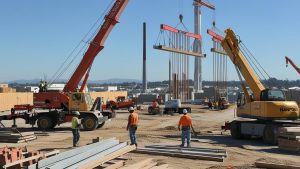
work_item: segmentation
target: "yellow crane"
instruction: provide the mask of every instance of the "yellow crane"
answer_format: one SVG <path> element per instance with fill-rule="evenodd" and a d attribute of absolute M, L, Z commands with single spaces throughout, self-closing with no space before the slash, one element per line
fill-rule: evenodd
<path fill-rule="evenodd" d="M 238 119 L 231 122 L 230 125 L 231 136 L 238 139 L 240 138 L 250 136 L 262 137 L 266 143 L 277 144 L 278 128 L 283 126 L 287 127 L 295 124 L 300 124 L 299 117 L 299 107 L 295 101 L 286 101 L 285 95 L 283 91 L 276 89 L 268 89 L 261 83 L 248 61 L 240 49 L 240 42 L 235 34 L 230 28 L 225 31 L 226 36 L 220 43 L 236 68 L 241 82 L 243 93 L 239 94 L 237 102 L 237 115 Z"/>

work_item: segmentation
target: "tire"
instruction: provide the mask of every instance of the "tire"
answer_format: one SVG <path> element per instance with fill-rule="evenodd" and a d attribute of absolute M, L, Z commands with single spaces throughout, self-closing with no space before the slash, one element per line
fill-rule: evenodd
<path fill-rule="evenodd" d="M 231 135 L 234 139 L 242 139 L 241 128 L 240 122 L 236 121 L 232 121 L 230 125 L 230 129 Z"/>
<path fill-rule="evenodd" d="M 97 126 L 97 129 L 102 128 L 104 126 L 105 122 L 102 123 Z"/>
<path fill-rule="evenodd" d="M 91 115 L 84 117 L 82 121 L 83 130 L 87 131 L 91 131 L 96 129 L 97 128 L 99 124 L 98 123 L 98 119 L 95 117 Z"/>
<path fill-rule="evenodd" d="M 277 128 L 278 130 L 277 126 L 273 125 L 266 125 L 264 129 L 263 137 L 263 141 L 268 144 L 275 145 L 277 145 L 277 139 L 278 135 Z"/>
<path fill-rule="evenodd" d="M 148 111 L 149 114 L 153 114 L 154 109 L 152 108 L 154 107 L 150 107 L 149 106 Z"/>
<path fill-rule="evenodd" d="M 54 127 L 55 127 L 54 123 L 52 118 L 48 116 L 40 116 L 37 121 L 38 128 L 41 130 L 48 130 L 53 128 Z"/>

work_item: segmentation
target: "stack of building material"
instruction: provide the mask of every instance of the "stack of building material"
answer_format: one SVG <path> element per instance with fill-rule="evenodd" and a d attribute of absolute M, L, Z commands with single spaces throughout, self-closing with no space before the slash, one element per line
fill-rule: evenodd
<path fill-rule="evenodd" d="M 218 149 L 200 148 L 199 147 L 185 148 L 174 145 L 146 145 L 145 148 L 140 148 L 135 151 L 136 153 L 140 153 L 158 155 L 162 155 L 175 157 L 184 158 L 194 159 L 205 160 L 223 162 L 224 158 L 228 157 L 227 156 L 226 150 L 222 149 Z"/>
<path fill-rule="evenodd" d="M 134 164 L 119 168 L 122 169 L 168 169 L 168 164 L 158 165 L 157 162 L 154 162 L 153 159 L 149 158 L 149 159 L 144 160 Z"/>
<path fill-rule="evenodd" d="M 300 126 L 298 127 L 283 127 L 279 128 L 279 133 L 278 144 L 279 148 L 292 151 L 299 151 L 300 153 Z"/>
<path fill-rule="evenodd" d="M 38 161 L 38 163 L 33 165 L 29 165 L 28 169 L 45 168 L 51 169 L 62 168 L 71 168 L 90 169 L 94 168 L 98 166 L 125 154 L 135 149 L 135 146 L 130 146 L 126 143 L 121 143 L 114 138 L 110 138 L 112 139 L 103 140 L 93 144 L 91 144 L 74 149 L 67 151 L 61 153 L 52 157 Z"/>
<path fill-rule="evenodd" d="M 37 138 L 34 133 L 35 132 L 26 132 L 18 133 L 14 133 L 11 131 L 0 131 L 0 142 L 9 143 L 21 143 L 29 141 L 34 140 Z"/>
<path fill-rule="evenodd" d="M 40 160 L 40 159 L 48 157 L 50 155 L 54 155 L 60 152 L 58 150 L 45 154 L 40 154 L 39 152 L 35 151 L 33 152 L 29 151 L 28 152 L 26 148 L 6 147 L 8 146 L 0 148 L 0 169 L 8 169 L 6 168 L 13 169 L 20 169 L 33 164 Z"/>

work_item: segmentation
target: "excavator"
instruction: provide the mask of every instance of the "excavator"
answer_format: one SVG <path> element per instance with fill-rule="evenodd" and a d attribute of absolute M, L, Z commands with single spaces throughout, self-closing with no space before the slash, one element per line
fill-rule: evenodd
<path fill-rule="evenodd" d="M 237 109 L 236 113 L 238 118 L 226 125 L 230 130 L 232 138 L 240 139 L 254 136 L 259 138 L 263 138 L 264 142 L 271 144 L 277 144 L 278 130 L 281 127 L 291 127 L 295 125 L 300 125 L 300 120 L 299 107 L 295 101 L 286 101 L 285 95 L 283 91 L 276 89 L 269 89 L 264 86 L 259 79 L 254 70 L 249 63 L 241 49 L 240 45 L 240 41 L 231 29 L 225 29 L 225 38 L 222 39 L 221 44 L 224 50 L 236 68 L 241 84 L 243 92 L 238 95 L 237 104 Z"/>
<path fill-rule="evenodd" d="M 289 62 L 290 63 L 294 69 L 298 72 L 299 75 L 300 73 L 300 69 L 289 57 L 285 56 L 286 63 L 286 67 L 288 67 Z"/>
<path fill-rule="evenodd" d="M 23 118 L 27 124 L 35 125 L 36 121 L 39 129 L 44 130 L 51 129 L 60 124 L 71 121 L 74 111 L 79 111 L 82 126 L 84 130 L 94 130 L 103 126 L 106 120 L 114 117 L 114 112 L 104 111 L 101 108 L 102 99 L 98 98 L 93 102 L 89 93 L 84 92 L 87 82 L 89 76 L 89 72 L 95 58 L 104 47 L 104 43 L 112 30 L 117 23 L 129 0 L 116 0 L 109 11 L 106 15 L 102 24 L 96 35 L 90 43 L 81 61 L 61 92 L 55 92 L 47 91 L 47 82 L 40 83 L 40 93 L 33 93 L 33 105 L 16 105 L 11 110 L 11 115 L 0 116 L 0 120 L 13 120 L 15 125 L 15 120 L 18 118 Z M 82 80 L 81 88 L 79 90 L 79 85 Z"/>

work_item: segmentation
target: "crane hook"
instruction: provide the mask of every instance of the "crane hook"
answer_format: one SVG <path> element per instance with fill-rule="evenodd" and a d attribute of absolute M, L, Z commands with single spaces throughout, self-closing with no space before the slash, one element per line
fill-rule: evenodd
<path fill-rule="evenodd" d="M 179 18 L 179 19 L 182 24 L 183 20 L 183 15 L 181 14 L 180 13 Z"/>

